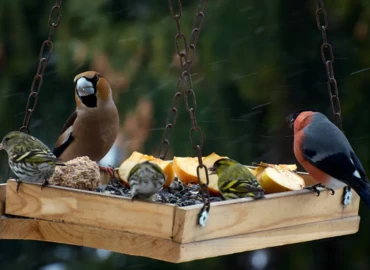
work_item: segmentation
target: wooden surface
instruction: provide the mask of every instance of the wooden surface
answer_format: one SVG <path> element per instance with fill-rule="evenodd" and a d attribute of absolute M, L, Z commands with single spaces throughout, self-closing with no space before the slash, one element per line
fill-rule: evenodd
<path fill-rule="evenodd" d="M 172 228 L 174 217 L 174 206 L 155 203 L 149 203 L 127 199 L 120 196 L 108 195 L 99 194 L 95 192 L 76 190 L 70 188 L 56 187 L 45 187 L 42 191 L 39 185 L 22 183 L 20 187 L 19 193 L 16 193 L 16 182 L 12 180 L 7 181 L 6 198 L 6 214 L 36 218 L 47 220 L 58 221 L 100 227 L 108 229 L 126 231 L 134 233 L 153 236 L 166 239 L 171 239 L 172 235 Z"/>
<path fill-rule="evenodd" d="M 4 183 L 2 184 L 0 184 L 0 216 L 4 214 L 5 210 L 5 202 L 6 188 L 6 184 Z"/>
<path fill-rule="evenodd" d="M 356 216 L 340 219 L 309 224 L 293 226 L 280 229 L 269 230 L 242 235 L 235 236 L 186 244 L 180 244 L 164 239 L 118 231 L 104 229 L 90 226 L 76 225 L 67 223 L 55 222 L 34 219 L 4 218 L 0 218 L 0 239 L 10 239 L 35 240 L 69 244 L 109 250 L 130 255 L 141 256 L 172 262 L 183 262 L 252 250 L 301 242 L 355 233 L 358 231 L 360 218 Z"/>
<path fill-rule="evenodd" d="M 201 227 L 196 224 L 197 217 L 202 206 L 200 205 L 178 208 L 176 210 L 176 218 L 174 224 L 174 241 L 178 243 L 186 243 L 225 237 L 253 232 L 279 228 L 322 221 L 358 216 L 359 202 L 359 197 L 354 191 L 351 205 L 344 207 L 341 202 L 343 194 L 343 189 L 338 189 L 334 195 L 330 195 L 330 191 L 323 191 L 318 198 L 314 192 L 303 190 L 291 192 L 278 193 L 266 195 L 266 198 L 261 200 L 255 200 L 248 198 L 212 203 L 208 221 L 206 227 Z"/>

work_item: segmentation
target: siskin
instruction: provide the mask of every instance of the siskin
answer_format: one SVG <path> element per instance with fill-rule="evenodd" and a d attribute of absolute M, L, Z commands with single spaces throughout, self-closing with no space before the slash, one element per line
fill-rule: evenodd
<path fill-rule="evenodd" d="M 216 161 L 212 167 L 208 169 L 212 174 L 216 173 L 218 176 L 218 187 L 223 196 L 225 200 L 232 199 L 242 198 L 247 197 L 251 197 L 257 199 L 264 197 L 264 191 L 252 173 L 243 165 L 234 160 L 223 158 Z"/>
<path fill-rule="evenodd" d="M 9 165 L 11 169 L 18 178 L 17 192 L 18 192 L 20 183 L 23 181 L 25 182 L 42 183 L 41 189 L 48 184 L 48 179 L 53 175 L 56 165 L 65 166 L 63 162 L 56 158 L 49 148 L 40 141 L 32 136 L 22 132 L 16 131 L 11 131 L 4 137 L 0 146 L 0 150 L 6 150 L 9 158 Z"/>
<path fill-rule="evenodd" d="M 130 185 L 131 189 L 131 200 L 134 200 L 134 198 L 148 198 L 155 194 L 161 190 L 165 181 L 165 176 L 161 168 L 157 165 L 148 161 L 146 161 L 135 165 L 131 170 L 128 177 L 128 181 Z"/>

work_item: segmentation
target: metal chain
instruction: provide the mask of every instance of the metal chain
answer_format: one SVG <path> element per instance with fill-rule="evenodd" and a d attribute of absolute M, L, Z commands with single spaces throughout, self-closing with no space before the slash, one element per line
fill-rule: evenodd
<path fill-rule="evenodd" d="M 163 133 L 161 142 L 159 148 L 158 157 L 163 160 L 166 158 L 169 149 L 170 143 L 170 138 L 172 134 L 173 129 L 176 123 L 178 115 L 178 101 L 181 97 L 181 93 L 179 90 L 181 83 L 181 79 L 178 79 L 177 85 L 176 88 L 176 92 L 173 98 L 172 102 L 171 107 L 168 112 L 165 128 Z"/>
<path fill-rule="evenodd" d="M 168 112 L 166 123 L 159 149 L 158 156 L 162 160 L 166 158 L 169 149 L 170 143 L 170 138 L 172 134 L 173 129 L 177 120 L 178 112 L 177 106 L 179 98 L 181 97 L 180 83 L 182 82 L 182 78 L 180 77 L 177 82 L 176 91 L 172 101 L 171 107 Z M 197 12 L 194 18 L 193 27 L 192 31 L 190 35 L 190 45 L 186 47 L 187 52 L 187 61 L 190 67 L 195 50 L 199 37 L 200 32 L 203 24 L 204 18 L 204 13 L 207 2 L 204 6 L 202 3 L 204 1 L 200 1 Z M 173 8 L 172 1 L 169 1 L 169 5 L 170 11 L 172 16 L 176 21 L 176 26 L 180 31 L 182 38 L 184 38 L 184 43 L 186 46 L 186 38 L 181 32 L 180 25 L 179 21 L 182 15 L 182 5 L 181 1 L 178 1 L 178 11 L 177 15 L 173 12 Z M 177 52 L 180 57 L 180 64 L 183 71 L 183 65 L 187 64 L 182 60 L 178 49 Z M 178 16 L 178 20 L 174 17 Z M 189 53 L 191 50 L 191 56 Z"/>
<path fill-rule="evenodd" d="M 59 25 L 62 14 L 62 7 L 61 9 L 62 0 L 56 0 L 55 5 L 51 9 L 49 16 L 48 23 L 50 29 L 49 32 L 48 39 L 44 40 L 41 46 L 39 54 L 39 63 L 37 68 L 36 73 L 33 79 L 25 110 L 25 116 L 20 131 L 30 134 L 29 127 L 30 121 L 37 104 L 38 96 L 40 90 L 43 82 L 43 76 L 45 72 L 46 66 L 53 50 L 53 46 L 52 37 L 54 31 Z"/>
<path fill-rule="evenodd" d="M 193 28 L 190 35 L 190 44 L 188 45 L 186 37 L 181 30 L 180 21 L 182 14 L 182 5 L 181 0 L 177 0 L 178 5 L 177 12 L 175 11 L 171 0 L 169 0 L 169 7 L 171 15 L 175 21 L 177 32 L 175 39 L 176 51 L 179 56 L 181 71 L 181 75 L 177 83 L 176 92 L 173 99 L 172 104 L 167 116 L 166 125 L 162 138 L 159 153 L 159 157 L 163 159 L 165 158 L 170 144 L 170 137 L 177 118 L 178 111 L 175 105 L 179 97 L 183 94 L 186 109 L 189 113 L 192 126 L 190 130 L 190 139 L 192 146 L 197 152 L 198 161 L 199 165 L 197 167 L 197 179 L 199 184 L 203 202 L 203 206 L 199 215 L 199 219 L 198 221 L 201 226 L 205 226 L 208 218 L 208 213 L 210 209 L 210 196 L 208 187 L 209 181 L 208 168 L 203 164 L 202 155 L 202 150 L 204 143 L 201 128 L 197 125 L 196 114 L 197 105 L 191 77 L 190 68 L 204 20 L 204 13 L 206 9 L 208 0 L 200 0 L 196 14 L 193 23 Z M 203 168 L 206 178 L 206 183 L 202 183 L 200 180 L 200 173 Z M 191 105 L 189 105 L 189 98 L 192 100 Z M 172 122 L 170 120 L 172 115 L 174 115 Z M 181 83 L 182 85 L 182 91 L 180 92 Z M 195 139 L 197 135 L 199 139 Z"/>
<path fill-rule="evenodd" d="M 334 61 L 334 55 L 333 50 L 331 44 L 328 43 L 326 31 L 328 27 L 328 22 L 327 13 L 324 7 L 323 0 L 316 0 L 316 21 L 318 29 L 321 31 L 322 35 L 323 44 L 321 46 L 321 57 L 323 62 L 325 66 L 328 79 L 327 84 L 331 106 L 332 111 L 334 116 L 336 125 L 342 130 L 341 108 L 338 90 L 336 78 L 335 80 L 334 75 L 333 65 Z"/>
<path fill-rule="evenodd" d="M 321 46 L 321 57 L 323 62 L 325 66 L 328 79 L 327 84 L 331 106 L 332 112 L 334 116 L 335 123 L 339 129 L 343 132 L 341 114 L 341 107 L 336 79 L 334 77 L 333 62 L 334 64 L 334 55 L 333 50 L 331 44 L 328 43 L 326 31 L 328 27 L 328 18 L 326 10 L 325 11 L 323 0 L 316 0 L 316 21 L 318 29 L 321 31 L 322 35 L 323 44 Z M 348 186 L 344 186 L 344 194 L 342 202 L 345 206 L 351 202 L 352 194 L 351 188 Z"/>

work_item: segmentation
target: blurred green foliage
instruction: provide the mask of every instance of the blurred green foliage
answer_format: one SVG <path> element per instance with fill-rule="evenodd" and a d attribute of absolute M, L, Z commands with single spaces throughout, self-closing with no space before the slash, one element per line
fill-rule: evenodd
<path fill-rule="evenodd" d="M 287 128 L 286 117 L 296 109 L 311 108 L 321 111 L 332 118 L 326 86 L 326 74 L 320 55 L 321 35 L 315 24 L 315 1 L 235 0 L 211 0 L 208 5 L 205 22 L 192 69 L 194 85 L 198 103 L 197 118 L 205 136 L 204 156 L 214 151 L 248 164 L 261 161 L 275 163 L 296 163 L 292 149 L 292 131 Z M 63 1 L 63 17 L 54 37 L 54 52 L 47 67 L 37 109 L 31 123 L 31 133 L 52 147 L 65 121 L 74 108 L 73 77 L 80 72 L 90 69 L 98 70 L 110 80 L 120 113 L 122 141 L 117 145 L 120 152 L 115 161 L 117 165 L 134 150 L 149 153 L 156 153 L 178 76 L 180 74 L 174 48 L 175 25 L 169 14 L 167 1 L 125 0 L 93 0 Z M 366 229 L 370 226 L 369 211 L 361 206 L 361 230 L 354 235 L 267 249 L 268 265 L 264 268 L 256 268 L 251 259 L 257 253 L 248 252 L 175 265 L 149 259 L 99 251 L 92 249 L 39 242 L 1 240 L 0 245 L 0 269 L 188 269 L 196 267 L 207 269 L 337 269 L 370 269 L 369 249 L 370 235 Z M 344 131 L 365 168 L 369 173 L 369 118 L 368 105 L 370 78 L 370 2 L 366 0 L 325 1 L 329 19 L 328 39 L 333 46 L 336 59 L 334 65 L 342 106 Z M 48 31 L 47 19 L 53 1 L 1 0 L 0 6 L 0 134 L 19 128 L 24 116 L 24 108 L 33 76 L 36 70 L 39 48 Z M 195 156 L 189 140 L 190 119 L 182 104 L 172 139 L 171 155 Z M 181 22 L 183 31 L 190 34 L 193 15 L 197 5 L 195 1 L 183 1 L 184 13 Z M 7 179 L 7 162 L 5 152 L 0 154 L 0 175 L 3 183 Z"/>

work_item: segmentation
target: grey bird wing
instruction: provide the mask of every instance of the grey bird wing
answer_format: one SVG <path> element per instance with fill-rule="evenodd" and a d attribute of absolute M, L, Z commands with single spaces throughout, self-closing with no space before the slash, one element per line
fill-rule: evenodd
<path fill-rule="evenodd" d="M 322 123 L 312 122 L 304 129 L 304 138 L 302 148 L 303 155 L 306 160 L 316 167 L 334 178 L 342 181 L 351 186 L 357 177 L 354 178 L 357 172 L 360 177 L 365 177 L 365 172 L 360 162 L 344 134 L 331 122 L 327 119 L 318 119 Z"/>

